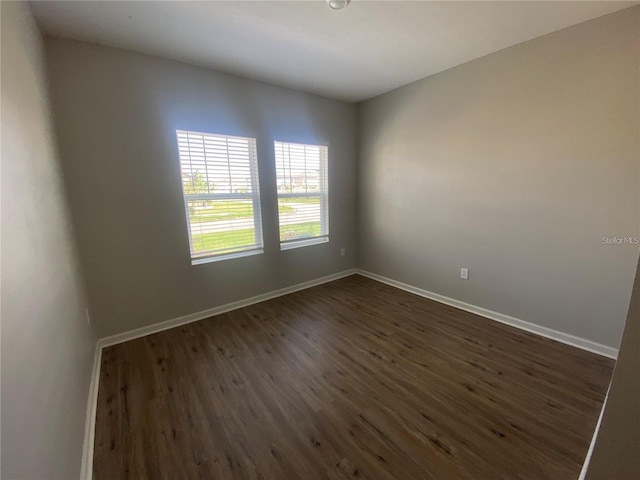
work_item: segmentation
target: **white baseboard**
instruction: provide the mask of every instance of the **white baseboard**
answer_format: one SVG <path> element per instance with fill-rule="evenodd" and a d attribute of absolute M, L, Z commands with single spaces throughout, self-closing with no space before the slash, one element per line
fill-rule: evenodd
<path fill-rule="evenodd" d="M 608 398 L 609 390 L 610 392 L 611 382 L 603 403 L 598 421 L 594 431 L 590 445 L 579 476 L 579 480 L 585 480 L 586 476 L 593 452 L 601 424 Z"/>
<path fill-rule="evenodd" d="M 155 324 L 99 339 L 96 346 L 88 399 L 81 469 L 81 480 L 92 480 L 96 417 L 101 360 L 103 348 L 173 328 L 179 326 L 204 319 L 240 308 L 282 296 L 352 275 L 358 272 L 356 268 L 340 272 L 245 299 Z"/>
<path fill-rule="evenodd" d="M 531 323 L 523 320 L 480 307 L 429 291 L 370 272 L 358 269 L 357 273 L 363 276 L 444 304 L 505 324 L 566 344 L 610 358 L 617 359 L 618 349 L 549 328 Z"/>
<path fill-rule="evenodd" d="M 102 348 L 135 339 L 197 321 L 244 307 L 292 293 L 355 274 L 358 269 L 350 269 L 316 279 L 269 292 L 234 302 L 169 320 L 103 338 L 98 341 L 98 345 Z"/>
<path fill-rule="evenodd" d="M 195 313 L 99 339 L 96 348 L 88 401 L 81 471 L 81 480 L 92 480 L 96 416 L 101 358 L 103 348 L 173 328 L 295 292 L 352 275 L 358 274 L 389 285 L 499 322 L 570 345 L 612 358 L 617 358 L 618 350 L 610 347 L 544 327 L 431 292 L 373 273 L 358 269 L 351 269 L 301 283 Z"/>
<path fill-rule="evenodd" d="M 93 461 L 95 434 L 95 429 L 100 371 L 102 352 L 102 348 L 98 342 L 95 348 L 92 370 L 89 389 L 85 427 L 85 432 L 83 446 L 83 451 L 80 476 L 81 480 L 91 480 L 93 471 Z"/>

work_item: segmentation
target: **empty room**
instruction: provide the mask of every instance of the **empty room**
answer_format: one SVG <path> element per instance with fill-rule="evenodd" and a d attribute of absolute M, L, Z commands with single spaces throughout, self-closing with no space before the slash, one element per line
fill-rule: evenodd
<path fill-rule="evenodd" d="M 1 1 L 1 344 L 1 478 L 11 480 L 95 479 L 367 480 L 624 480 L 640 478 L 640 1 L 370 1 L 366 0 L 236 1 Z"/>

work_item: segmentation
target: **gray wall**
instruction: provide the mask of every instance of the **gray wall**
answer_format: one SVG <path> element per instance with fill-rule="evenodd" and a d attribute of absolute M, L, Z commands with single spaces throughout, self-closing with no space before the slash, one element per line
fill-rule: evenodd
<path fill-rule="evenodd" d="M 638 244 L 602 245 L 602 236 L 640 236 L 639 51 L 639 6 L 523 43 L 401 88 L 361 104 L 359 109 L 360 131 L 359 188 L 359 267 L 421 288 L 610 346 L 619 346 L 638 256 Z M 460 267 L 471 268 L 468 281 L 459 278 Z"/>
<path fill-rule="evenodd" d="M 76 478 L 80 475 L 81 453 L 90 377 L 96 338 L 85 320 L 84 309 L 86 304 L 82 284 L 52 132 L 46 86 L 41 39 L 25 3 L 1 2 L 1 70 L 2 178 L 1 182 L 2 228 L 1 309 L 2 325 L 1 348 L 2 408 L 1 413 L 2 479 Z"/>
<path fill-rule="evenodd" d="M 587 470 L 586 480 L 637 480 L 640 476 L 640 356 L 638 350 L 640 343 L 640 263 L 639 261 L 630 305 L 619 354 L 592 457 Z"/>
<path fill-rule="evenodd" d="M 160 58 L 79 42 L 49 38 L 45 39 L 57 133 L 69 191 L 70 202 L 86 276 L 92 316 L 102 336 L 141 327 L 355 267 L 356 106 Z M 265 249 L 265 254 L 191 266 L 175 137 L 176 128 L 257 138 Z M 278 239 L 275 171 L 272 138 L 304 143 L 329 143 L 330 208 L 330 243 L 280 252 Z M 347 256 L 340 257 L 340 247 L 347 247 Z"/>

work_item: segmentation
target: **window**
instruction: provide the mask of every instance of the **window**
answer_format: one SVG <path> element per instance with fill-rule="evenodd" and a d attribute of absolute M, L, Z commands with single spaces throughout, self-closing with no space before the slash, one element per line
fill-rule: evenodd
<path fill-rule="evenodd" d="M 185 208 L 187 217 L 192 264 L 264 252 L 263 244 L 257 168 L 256 139 L 177 130 L 177 137 Z"/>
<path fill-rule="evenodd" d="M 278 200 L 280 242 L 282 250 L 319 243 L 327 242 L 329 238 L 328 207 L 328 150 L 327 146 L 297 144 L 274 141 L 276 168 Z"/>

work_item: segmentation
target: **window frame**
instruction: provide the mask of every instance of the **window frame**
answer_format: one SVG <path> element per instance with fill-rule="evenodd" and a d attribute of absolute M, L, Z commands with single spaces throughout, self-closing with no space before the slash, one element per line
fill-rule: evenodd
<path fill-rule="evenodd" d="M 259 180 L 257 148 L 257 138 L 181 129 L 176 129 L 176 143 L 178 150 L 178 160 L 180 172 L 182 194 L 185 211 L 185 217 L 189 242 L 191 264 L 196 265 L 260 254 L 264 253 L 264 239 L 263 235 Z M 222 138 L 226 140 L 231 139 L 239 139 L 248 141 L 249 165 L 251 184 L 251 193 L 213 193 L 187 194 L 184 190 L 185 186 L 183 178 L 182 161 L 180 151 L 180 134 L 191 134 Z M 189 201 L 214 201 L 216 200 L 251 200 L 253 213 L 253 223 L 255 235 L 255 243 L 247 246 L 242 249 L 229 252 L 220 251 L 216 252 L 208 252 L 199 254 L 194 251 L 194 247 L 189 208 Z M 227 165 L 229 162 L 229 157 L 227 157 Z"/>
<path fill-rule="evenodd" d="M 274 161 L 276 181 L 276 187 L 278 214 L 278 238 L 281 252 L 282 251 L 330 242 L 329 207 L 329 146 L 326 144 L 315 144 L 287 141 L 274 138 L 273 143 Z M 284 193 L 278 192 L 278 176 L 277 145 L 279 144 L 294 145 L 316 147 L 320 148 L 320 164 L 319 179 L 320 187 L 318 192 Z M 317 236 L 300 238 L 289 240 L 282 240 L 280 230 L 281 230 L 280 217 L 280 198 L 320 198 L 320 220 L 321 234 Z M 324 227 L 326 232 L 321 232 Z"/>

